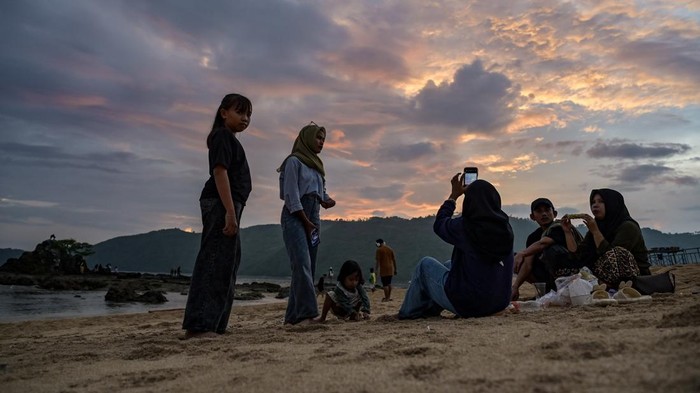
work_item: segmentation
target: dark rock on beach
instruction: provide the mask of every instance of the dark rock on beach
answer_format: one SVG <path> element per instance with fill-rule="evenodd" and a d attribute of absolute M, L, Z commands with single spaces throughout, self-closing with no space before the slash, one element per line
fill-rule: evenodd
<path fill-rule="evenodd" d="M 126 286 L 116 286 L 114 287 L 110 287 L 105 296 L 105 301 L 122 302 L 127 302 L 132 301 L 138 296 L 136 292 L 132 287 Z"/>
<path fill-rule="evenodd" d="M 140 302 L 154 304 L 160 304 L 168 301 L 167 299 L 161 291 L 151 290 L 145 292 L 139 295 L 132 286 L 117 286 L 109 288 L 105 296 L 105 300 L 115 302 Z"/>
<path fill-rule="evenodd" d="M 94 290 L 104 288 L 109 284 L 106 281 L 93 279 L 88 277 L 76 276 L 48 276 L 38 279 L 36 285 L 41 288 L 51 290 Z"/>
<path fill-rule="evenodd" d="M 38 284 L 33 276 L 19 274 L 5 273 L 0 273 L 0 285 L 10 285 L 29 286 L 33 286 Z"/>
<path fill-rule="evenodd" d="M 236 284 L 236 290 L 252 291 L 259 292 L 264 292 L 269 293 L 278 292 L 281 288 L 281 286 L 277 284 L 262 282 L 251 282 L 253 283 Z"/>
<path fill-rule="evenodd" d="M 153 304 L 159 304 L 164 303 L 168 301 L 162 292 L 153 290 L 144 293 L 137 297 L 135 301 Z"/>
<path fill-rule="evenodd" d="M 258 300 L 264 298 L 264 294 L 260 292 L 250 291 L 252 292 L 244 292 L 240 293 L 236 292 L 234 296 L 235 301 L 236 300 Z"/>
<path fill-rule="evenodd" d="M 290 288 L 288 287 L 284 287 L 280 289 L 275 297 L 275 298 L 279 299 L 283 299 L 288 297 L 289 296 Z"/>

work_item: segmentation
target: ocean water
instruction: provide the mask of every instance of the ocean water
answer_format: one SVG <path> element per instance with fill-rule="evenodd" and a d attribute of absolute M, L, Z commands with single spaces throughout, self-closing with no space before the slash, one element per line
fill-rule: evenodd
<path fill-rule="evenodd" d="M 154 310 L 180 309 L 185 307 L 187 296 L 176 292 L 166 292 L 165 297 L 169 300 L 162 304 L 148 304 L 135 302 L 121 303 L 110 302 L 103 299 L 108 289 L 89 291 L 53 291 L 30 286 L 0 285 L 0 323 L 9 322 L 93 316 L 119 314 L 142 313 Z M 238 278 L 237 283 L 265 282 L 288 286 L 290 281 L 288 278 L 270 277 L 258 277 L 242 276 Z M 275 294 L 266 294 L 264 299 L 249 301 L 234 301 L 234 307 L 274 302 L 287 301 L 273 298 Z"/>

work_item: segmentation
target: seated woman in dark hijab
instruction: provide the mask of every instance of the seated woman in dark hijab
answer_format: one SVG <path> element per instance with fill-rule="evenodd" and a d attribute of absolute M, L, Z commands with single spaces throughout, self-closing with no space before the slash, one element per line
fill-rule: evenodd
<path fill-rule="evenodd" d="M 491 315 L 505 309 L 510 301 L 513 266 L 513 234 L 508 217 L 501 209 L 501 198 L 494 186 L 483 180 L 477 180 L 464 187 L 458 174 L 451 179 L 452 190 L 450 196 L 439 209 L 434 225 L 434 231 L 444 241 L 454 246 L 451 260 L 444 264 L 431 257 L 424 257 L 416 267 L 398 315 L 399 319 L 411 319 L 438 315 L 445 309 L 461 317 L 481 317 Z M 463 193 L 462 216 L 453 217 L 457 200 Z"/>
<path fill-rule="evenodd" d="M 582 263 L 590 269 L 596 277 L 610 288 L 617 288 L 621 281 L 626 281 L 636 276 L 650 274 L 647 250 L 639 225 L 631 216 L 625 204 L 623 196 L 617 191 L 610 189 L 593 189 L 589 198 L 590 207 L 593 217 L 587 214 L 583 215 L 584 224 L 588 227 L 588 232 L 576 251 Z M 571 222 L 569 216 L 563 216 L 562 224 L 569 243 L 571 234 Z"/>

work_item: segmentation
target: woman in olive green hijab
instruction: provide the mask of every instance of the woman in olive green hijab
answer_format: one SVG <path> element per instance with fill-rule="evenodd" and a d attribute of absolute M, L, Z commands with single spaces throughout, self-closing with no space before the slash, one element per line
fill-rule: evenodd
<path fill-rule="evenodd" d="M 326 136 L 326 129 L 312 122 L 301 129 L 294 143 L 291 154 L 285 159 L 279 169 L 280 198 L 285 201 L 281 216 L 283 237 L 290 260 L 292 275 L 288 304 L 285 316 L 285 324 L 310 323 L 319 315 L 314 284 L 317 251 L 320 240 L 320 207 L 331 208 L 337 203 L 325 192 L 325 171 L 322 160 L 318 155 L 322 151 Z"/>

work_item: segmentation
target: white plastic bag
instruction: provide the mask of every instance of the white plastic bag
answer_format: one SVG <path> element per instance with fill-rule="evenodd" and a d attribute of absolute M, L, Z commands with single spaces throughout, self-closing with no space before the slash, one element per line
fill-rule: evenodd
<path fill-rule="evenodd" d="M 540 299 L 548 305 L 554 305 L 563 306 L 572 304 L 579 305 L 590 303 L 590 295 L 593 285 L 591 282 L 586 279 L 582 278 L 582 274 L 578 273 L 570 276 L 560 277 L 555 280 L 557 291 L 556 293 L 551 292 Z M 592 277 L 597 282 L 594 276 L 590 275 L 586 278 Z"/>
<path fill-rule="evenodd" d="M 587 304 L 591 302 L 591 296 L 590 296 L 593 286 L 590 282 L 580 278 L 577 278 L 570 282 L 568 286 L 570 299 L 572 305 L 583 305 Z"/>

